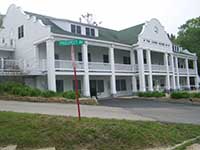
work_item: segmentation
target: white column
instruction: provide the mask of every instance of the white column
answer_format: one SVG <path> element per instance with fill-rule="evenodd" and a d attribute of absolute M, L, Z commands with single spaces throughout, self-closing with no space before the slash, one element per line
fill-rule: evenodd
<path fill-rule="evenodd" d="M 197 60 L 195 58 L 194 63 L 194 67 L 196 75 L 195 80 L 195 86 L 198 90 L 199 86 L 199 82 L 198 79 L 199 81 L 198 69 Z"/>
<path fill-rule="evenodd" d="M 47 58 L 47 66 L 48 74 L 47 72 L 48 84 L 48 90 L 55 91 L 56 91 L 56 83 L 55 68 L 55 60 L 54 53 L 55 55 L 54 44 L 54 39 L 52 38 L 53 39 L 48 39 L 46 42 Z"/>
<path fill-rule="evenodd" d="M 170 80 L 169 71 L 168 58 L 168 53 L 165 53 L 165 59 L 166 73 L 167 73 L 166 78 L 166 90 L 170 90 Z"/>
<path fill-rule="evenodd" d="M 34 45 L 34 55 L 35 59 L 39 59 L 39 49 L 37 45 Z"/>
<path fill-rule="evenodd" d="M 190 89 L 190 78 L 189 71 L 188 58 L 186 58 L 185 61 L 187 74 L 187 88 Z"/>
<path fill-rule="evenodd" d="M 89 79 L 89 75 L 88 60 L 88 48 L 87 41 L 86 43 L 82 45 L 82 53 L 83 61 L 84 69 L 83 84 L 83 89 L 84 87 L 83 91 L 83 95 L 89 97 L 90 95 L 90 88 Z"/>
<path fill-rule="evenodd" d="M 111 86 L 111 92 L 112 96 L 115 96 L 117 94 L 116 87 L 116 80 L 115 71 L 114 56 L 114 50 L 113 46 L 110 46 L 109 49 L 109 61 L 111 65 L 111 72 L 112 74 L 110 79 L 111 83 L 110 81 L 111 85 L 110 88 Z"/>
<path fill-rule="evenodd" d="M 175 76 L 174 63 L 174 58 L 173 54 L 170 54 L 170 64 L 172 68 L 172 89 L 175 90 L 176 89 Z"/>
<path fill-rule="evenodd" d="M 149 90 L 149 91 L 153 91 L 153 83 L 152 80 L 153 82 L 152 75 L 152 70 L 151 57 L 151 51 L 150 50 L 146 50 L 147 58 L 147 62 L 149 70 L 148 82 Z"/>
<path fill-rule="evenodd" d="M 178 62 L 178 57 L 175 57 L 176 68 L 177 78 L 177 88 L 180 89 L 180 79 L 179 75 Z"/>
<path fill-rule="evenodd" d="M 143 49 L 139 48 L 141 49 L 137 49 L 138 64 L 139 74 L 139 82 L 140 86 L 139 84 L 140 90 L 141 92 L 145 92 L 146 90 L 145 78 L 144 71 L 144 60 L 143 53 Z"/>
<path fill-rule="evenodd" d="M 3 73 L 4 70 L 4 58 L 1 58 L 1 68 L 0 68 Z"/>
<path fill-rule="evenodd" d="M 132 92 L 135 93 L 137 92 L 137 82 L 136 77 L 134 74 L 132 77 Z M 131 50 L 130 52 L 131 64 L 134 72 L 135 59 L 135 55 L 134 50 Z"/>

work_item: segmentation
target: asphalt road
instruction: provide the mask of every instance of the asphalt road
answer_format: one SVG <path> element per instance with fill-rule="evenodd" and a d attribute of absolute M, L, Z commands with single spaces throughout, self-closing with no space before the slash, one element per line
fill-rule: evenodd
<path fill-rule="evenodd" d="M 154 119 L 155 120 L 163 122 L 168 122 L 185 123 L 200 124 L 200 106 L 189 104 L 183 104 L 164 102 L 145 100 L 130 100 L 120 99 L 116 98 L 118 99 L 111 99 L 99 100 L 100 105 L 115 108 L 122 108 L 130 112 L 131 113 L 141 116 Z"/>
<path fill-rule="evenodd" d="M 10 111 L 15 112 L 30 113 L 45 114 L 52 115 L 71 116 L 77 117 L 77 105 L 73 104 L 68 104 L 48 103 L 40 103 L 26 102 L 8 101 L 4 101 L 0 100 L 0 111 Z M 143 117 L 139 115 L 136 115 L 122 108 L 117 108 L 102 106 L 101 106 L 81 105 L 81 116 L 86 117 L 91 117 L 107 119 L 124 119 L 131 120 L 150 121 L 156 121 L 150 118 L 144 117 Z"/>

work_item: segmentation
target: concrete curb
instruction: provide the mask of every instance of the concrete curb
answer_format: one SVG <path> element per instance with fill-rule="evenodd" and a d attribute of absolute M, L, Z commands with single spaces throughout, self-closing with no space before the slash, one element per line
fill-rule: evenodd
<path fill-rule="evenodd" d="M 181 143 L 174 146 L 169 149 L 166 150 L 174 150 L 179 147 L 184 145 L 190 142 L 192 142 L 200 138 L 200 136 L 198 136 L 192 139 L 187 140 Z"/>
<path fill-rule="evenodd" d="M 184 104 L 188 104 L 200 106 L 200 100 L 198 101 L 194 99 L 179 99 L 165 98 L 167 97 L 163 98 L 159 98 L 153 97 L 149 98 L 145 97 L 139 97 L 133 96 L 135 97 L 131 96 L 133 97 L 117 97 L 116 99 L 132 100 L 148 100 L 146 101 L 150 100 L 153 101 L 166 102 L 175 103 Z"/>

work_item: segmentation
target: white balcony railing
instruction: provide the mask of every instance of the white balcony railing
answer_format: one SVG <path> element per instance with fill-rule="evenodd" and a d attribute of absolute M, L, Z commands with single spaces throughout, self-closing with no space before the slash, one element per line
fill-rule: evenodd
<path fill-rule="evenodd" d="M 185 68 L 178 68 L 179 73 L 182 74 L 187 74 L 187 69 Z"/>
<path fill-rule="evenodd" d="M 144 64 L 144 71 L 149 71 L 149 65 L 148 64 Z"/>
<path fill-rule="evenodd" d="M 73 65 L 72 61 L 68 60 L 55 60 L 55 70 L 60 71 L 69 71 L 73 70 Z M 75 63 L 76 65 L 76 69 L 79 70 L 84 70 L 83 62 L 77 61 Z"/>
<path fill-rule="evenodd" d="M 118 72 L 133 72 L 133 66 L 129 64 L 115 64 L 115 71 Z"/>
<path fill-rule="evenodd" d="M 89 62 L 88 65 L 90 66 L 88 66 L 90 71 L 111 71 L 111 64 L 109 63 L 93 62 Z"/>
<path fill-rule="evenodd" d="M 16 40 L 7 38 L 1 37 L 0 38 L 0 48 L 7 49 L 14 49 L 15 47 L 15 41 Z"/>
<path fill-rule="evenodd" d="M 152 64 L 152 71 L 159 72 L 166 72 L 166 66 L 164 65 L 160 65 Z"/>
<path fill-rule="evenodd" d="M 22 60 L 15 60 L 5 59 L 1 59 L 0 62 L 0 71 L 3 72 L 23 72 L 24 68 L 24 61 Z"/>
<path fill-rule="evenodd" d="M 189 74 L 196 74 L 196 70 L 194 69 L 189 69 Z"/>
<path fill-rule="evenodd" d="M 138 64 L 134 64 L 133 67 L 134 72 L 138 72 L 139 68 L 138 70 Z"/>

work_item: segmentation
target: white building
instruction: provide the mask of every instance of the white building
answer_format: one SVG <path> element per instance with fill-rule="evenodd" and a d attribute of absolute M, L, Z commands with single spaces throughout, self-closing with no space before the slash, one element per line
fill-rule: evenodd
<path fill-rule="evenodd" d="M 123 95 L 129 95 L 138 91 L 169 90 L 198 88 L 197 55 L 174 45 L 170 41 L 164 28 L 157 19 L 152 19 L 144 23 L 122 30 L 118 31 L 63 19 L 59 19 L 23 11 L 21 8 L 11 5 L 3 19 L 2 27 L 0 30 L 0 56 L 1 60 L 0 67 L 0 77 L 11 76 L 23 76 L 27 84 L 42 89 L 48 89 L 54 91 L 62 91 L 73 90 L 74 86 L 73 79 L 73 71 L 69 46 L 62 47 L 58 45 L 58 41 L 62 40 L 77 39 L 81 39 L 85 40 L 85 44 L 75 47 L 75 56 L 77 68 L 77 72 L 79 83 L 79 89 L 84 96 L 90 96 L 91 91 L 97 91 L 99 97 L 106 97 L 112 95 L 116 96 Z"/>

